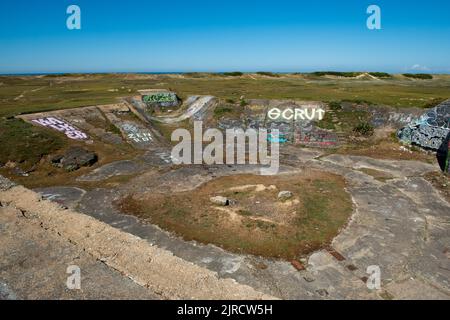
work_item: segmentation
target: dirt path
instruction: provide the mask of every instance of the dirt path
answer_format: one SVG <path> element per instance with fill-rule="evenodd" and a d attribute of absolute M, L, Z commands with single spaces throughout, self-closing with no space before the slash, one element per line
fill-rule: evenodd
<path fill-rule="evenodd" d="M 14 101 L 20 100 L 20 99 L 24 98 L 26 93 L 31 92 L 36 92 L 43 89 L 47 87 L 48 86 L 42 86 L 44 87 L 35 88 L 37 89 L 27 90 L 23 91 L 20 95 L 14 98 Z"/>

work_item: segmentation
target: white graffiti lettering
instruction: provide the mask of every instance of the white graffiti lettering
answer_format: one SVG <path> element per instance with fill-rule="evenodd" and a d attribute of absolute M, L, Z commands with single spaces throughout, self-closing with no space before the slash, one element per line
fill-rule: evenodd
<path fill-rule="evenodd" d="M 51 128 L 60 132 L 63 132 L 68 138 L 76 140 L 83 140 L 89 138 L 86 134 L 69 124 L 64 121 L 58 119 L 54 117 L 43 117 L 45 118 L 41 118 L 32 120 L 32 122 L 40 125 L 46 127 Z"/>

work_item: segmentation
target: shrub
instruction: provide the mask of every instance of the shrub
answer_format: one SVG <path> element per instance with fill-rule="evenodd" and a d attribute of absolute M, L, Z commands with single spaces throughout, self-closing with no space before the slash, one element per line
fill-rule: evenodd
<path fill-rule="evenodd" d="M 314 72 L 311 74 L 318 76 L 324 76 L 328 75 L 331 76 L 350 77 L 356 77 L 362 74 L 361 72 L 345 72 L 327 71 L 320 71 L 318 72 Z"/>
<path fill-rule="evenodd" d="M 362 122 L 353 128 L 353 132 L 357 134 L 357 135 L 369 137 L 373 135 L 374 133 L 374 128 L 370 123 L 366 122 Z"/>
<path fill-rule="evenodd" d="M 425 80 L 429 80 L 433 79 L 433 76 L 429 74 L 413 74 L 407 73 L 402 75 L 408 78 L 418 79 Z"/>
<path fill-rule="evenodd" d="M 234 72 L 229 72 L 221 73 L 225 76 L 242 76 L 243 74 L 243 72 L 236 71 Z"/>
<path fill-rule="evenodd" d="M 225 114 L 230 113 L 234 110 L 230 107 L 226 106 L 219 106 L 214 109 L 214 115 L 218 117 L 219 117 Z"/>
<path fill-rule="evenodd" d="M 435 98 L 430 101 L 425 103 L 422 107 L 423 108 L 427 109 L 435 107 L 448 99 L 444 98 Z"/>
<path fill-rule="evenodd" d="M 375 104 L 370 101 L 362 99 L 344 99 L 343 102 L 356 103 L 354 104 L 363 105 L 373 105 Z"/>
<path fill-rule="evenodd" d="M 328 103 L 330 109 L 333 110 L 342 110 L 342 107 L 340 102 L 338 101 L 332 101 Z"/>
<path fill-rule="evenodd" d="M 240 106 L 243 107 L 247 106 L 249 103 L 247 101 L 243 100 L 240 101 Z"/>
<path fill-rule="evenodd" d="M 273 77 L 279 77 L 279 75 L 271 72 L 267 72 L 261 71 L 259 72 L 256 73 L 256 74 L 264 76 Z"/>
<path fill-rule="evenodd" d="M 380 78 L 391 78 L 392 76 L 391 74 L 383 72 L 370 72 L 369 75 Z"/>

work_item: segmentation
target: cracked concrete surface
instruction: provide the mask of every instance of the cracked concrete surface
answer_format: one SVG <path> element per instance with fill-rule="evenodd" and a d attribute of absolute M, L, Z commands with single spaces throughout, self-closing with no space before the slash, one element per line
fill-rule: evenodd
<path fill-rule="evenodd" d="M 344 176 L 348 183 L 348 190 L 354 202 L 354 213 L 350 222 L 334 240 L 331 247 L 343 257 L 339 260 L 328 250 L 323 249 L 310 255 L 304 262 L 306 270 L 298 271 L 288 262 L 231 253 L 214 246 L 184 241 L 155 226 L 141 222 L 136 218 L 122 214 L 111 204 L 125 194 L 137 190 L 148 192 L 155 188 L 174 188 L 178 190 L 192 190 L 201 184 L 217 177 L 241 173 L 257 173 L 259 168 L 247 166 L 196 166 L 184 167 L 160 174 L 150 171 L 116 189 L 96 189 L 79 194 L 77 199 L 73 199 L 74 189 L 55 187 L 37 190 L 42 193 L 59 195 L 58 202 L 91 216 L 114 227 L 144 239 L 149 243 L 167 251 L 188 262 L 214 272 L 222 279 L 231 279 L 271 296 L 288 299 L 450 299 L 450 237 L 449 218 L 450 206 L 421 175 L 438 169 L 433 165 L 412 161 L 377 160 L 372 158 L 340 155 L 322 156 L 321 152 L 297 149 L 283 155 L 281 175 L 313 168 L 329 171 Z M 366 284 L 368 266 L 378 265 L 381 270 L 382 290 L 369 290 Z M 360 168 L 369 168 L 388 173 L 393 178 L 382 182 L 363 172 Z"/>
<path fill-rule="evenodd" d="M 29 222 L 22 214 L 20 210 L 9 207 L 1 207 L 0 212 L 0 271 L 0 300 L 5 299 L 125 299 L 161 299 L 161 297 L 150 290 L 135 283 L 131 280 L 91 256 L 83 250 L 65 239 L 36 225 Z M 66 273 L 67 268 L 73 264 L 81 268 L 81 290 L 69 290 L 66 283 L 70 274 Z"/>
<path fill-rule="evenodd" d="M 84 190 L 74 186 L 54 187 L 36 189 L 44 198 L 85 214 L 132 235 L 138 236 L 150 244 L 171 253 L 176 257 L 217 274 L 220 279 L 229 278 L 269 295 L 285 299 L 355 299 L 404 298 L 448 299 L 450 294 L 450 230 L 449 205 L 429 183 L 421 177 L 424 173 L 437 170 L 435 166 L 421 162 L 409 161 L 381 160 L 365 157 L 334 154 L 326 156 L 320 151 L 296 148 L 291 146 L 282 149 L 282 166 L 279 174 L 288 174 L 314 168 L 332 172 L 344 176 L 348 183 L 348 190 L 354 203 L 354 213 L 350 222 L 334 240 L 332 246 L 343 259 L 338 259 L 326 249 L 313 253 L 305 260 L 306 270 L 299 272 L 288 262 L 231 253 L 214 246 L 185 241 L 157 227 L 121 213 L 113 205 L 114 201 L 130 193 L 150 192 L 154 190 L 181 191 L 193 190 L 202 184 L 218 177 L 243 173 L 258 174 L 259 166 L 188 166 L 170 169 L 170 151 L 163 145 L 146 151 L 144 155 L 132 160 L 118 161 L 103 166 L 78 179 L 82 181 L 101 181 L 117 175 L 140 174 L 128 183 L 113 189 Z M 365 270 L 372 265 L 380 266 L 382 274 L 382 289 L 377 291 L 369 290 L 365 282 L 368 275 Z M 183 116 L 189 117 L 213 102 L 212 97 L 200 97 Z M 10 283 L 0 282 L 0 296 L 16 297 L 13 279 Z M 380 181 L 361 170 L 370 169 L 382 172 L 392 178 Z M 0 177 L 0 189 L 7 193 L 16 188 L 9 180 Z M 12 224 L 0 223 L 1 236 L 5 237 Z M 24 237 L 20 243 L 20 236 L 11 246 L 26 246 Z M 39 252 L 43 247 L 34 247 Z M 17 297 L 23 295 L 19 289 Z"/>
<path fill-rule="evenodd" d="M 166 299 L 275 299 L 272 296 L 259 292 L 252 288 L 238 283 L 232 279 L 220 279 L 216 273 L 176 257 L 172 253 L 131 234 L 119 230 L 90 217 L 62 207 L 58 204 L 41 198 L 38 194 L 19 185 L 0 192 L 0 202 L 2 206 L 0 214 L 0 236 L 2 240 L 0 264 L 2 290 L 2 295 L 14 298 L 21 295 L 30 300 L 44 297 L 57 298 L 68 298 L 63 289 L 65 281 L 60 268 L 66 268 L 67 264 L 74 264 L 74 251 L 79 252 L 78 256 L 87 260 L 83 265 L 90 271 L 98 273 L 98 280 L 90 282 L 94 292 L 88 291 L 87 299 L 107 296 L 114 299 L 123 290 L 124 298 L 151 298 L 160 297 Z M 104 291 L 104 281 L 114 281 L 111 286 L 121 288 L 114 292 Z M 99 270 L 91 270 L 89 263 L 93 264 L 92 268 L 102 267 L 102 263 L 107 266 L 103 273 Z M 19 267 L 26 264 L 25 272 L 28 272 L 29 278 L 24 278 Z M 141 288 L 142 292 L 132 292 Z M 20 238 L 14 235 L 19 232 Z"/>

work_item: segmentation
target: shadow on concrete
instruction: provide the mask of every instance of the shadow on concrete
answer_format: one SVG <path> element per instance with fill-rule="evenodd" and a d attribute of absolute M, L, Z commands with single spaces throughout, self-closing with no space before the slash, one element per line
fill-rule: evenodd
<path fill-rule="evenodd" d="M 442 144 L 437 152 L 436 156 L 440 167 L 443 172 L 445 172 L 447 168 L 447 160 L 449 149 L 450 132 L 445 139 L 444 139 Z"/>

